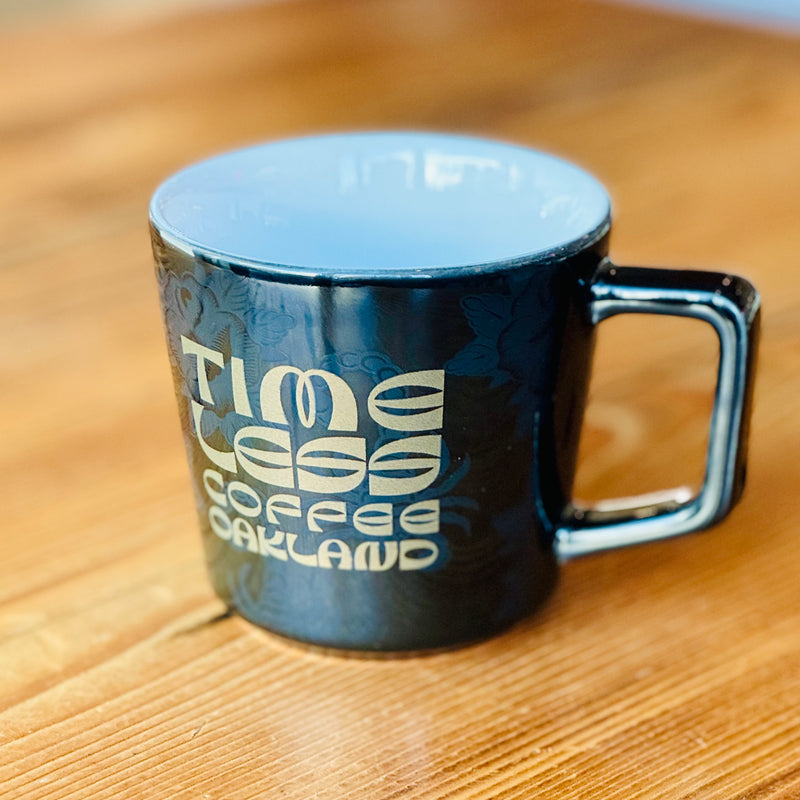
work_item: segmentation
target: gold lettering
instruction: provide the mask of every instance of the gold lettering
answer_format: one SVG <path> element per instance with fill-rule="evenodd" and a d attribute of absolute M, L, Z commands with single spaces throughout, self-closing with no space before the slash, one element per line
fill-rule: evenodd
<path fill-rule="evenodd" d="M 337 539 L 328 539 L 323 541 L 318 550 L 318 563 L 319 567 L 327 569 L 332 568 L 331 558 L 338 558 L 338 569 L 343 570 L 352 570 L 352 555 L 348 546 L 344 541 Z M 335 547 L 336 549 L 330 552 Z"/>
<path fill-rule="evenodd" d="M 281 514 L 287 517 L 297 518 L 301 517 L 301 506 L 300 499 L 297 495 L 283 494 L 278 494 L 268 497 L 266 505 L 267 521 L 272 524 L 280 524 L 276 514 Z"/>
<path fill-rule="evenodd" d="M 417 502 L 404 508 L 400 516 L 400 526 L 405 532 L 418 535 L 439 533 L 440 527 L 440 502 L 437 498 Z"/>
<path fill-rule="evenodd" d="M 294 548 L 298 535 L 293 533 L 287 533 L 286 537 L 287 548 L 290 558 L 297 563 L 305 566 L 314 567 L 318 566 L 317 554 L 315 553 L 306 554 L 302 553 L 297 553 Z"/>
<path fill-rule="evenodd" d="M 205 361 L 209 361 L 220 368 L 224 368 L 224 355 L 220 352 L 206 347 L 182 335 L 181 340 L 183 354 L 195 356 L 195 361 L 200 399 L 210 405 L 214 405 L 213 397 L 210 389 Z"/>
<path fill-rule="evenodd" d="M 231 522 L 224 510 L 214 504 L 208 511 L 208 516 L 210 525 L 214 533 L 221 539 L 225 541 L 229 541 L 232 535 L 231 528 Z"/>
<path fill-rule="evenodd" d="M 248 485 L 240 481 L 233 481 L 228 485 L 227 494 L 231 507 L 238 513 L 246 517 L 256 517 L 261 513 L 262 507 L 261 499 L 258 493 Z M 244 503 L 242 499 L 236 497 L 236 492 L 250 501 Z"/>
<path fill-rule="evenodd" d="M 281 549 L 285 536 L 284 531 L 278 530 L 269 538 L 266 537 L 266 530 L 264 526 L 258 525 L 256 529 L 259 551 L 262 556 L 271 557 L 284 561 L 288 561 L 288 554 L 285 550 Z"/>
<path fill-rule="evenodd" d="M 227 497 L 224 491 L 225 486 L 223 476 L 217 471 L 209 468 L 204 471 L 202 479 L 203 484 L 210 499 L 219 506 L 227 507 L 228 503 Z"/>
<path fill-rule="evenodd" d="M 262 426 L 247 426 L 238 430 L 234 439 L 234 449 L 236 458 L 244 470 L 254 478 L 270 485 L 288 488 L 295 488 L 292 460 L 291 445 L 289 432 Z M 272 445 L 277 449 L 270 449 L 253 446 L 246 446 L 241 442 L 251 440 Z"/>
<path fill-rule="evenodd" d="M 248 552 L 259 552 L 257 537 L 252 525 L 245 519 L 238 517 L 234 519 L 232 529 L 232 543 L 236 546 L 240 547 L 245 546 Z"/>
<path fill-rule="evenodd" d="M 335 523 L 340 522 L 345 522 L 347 517 L 346 510 L 346 505 L 343 501 L 325 500 L 313 504 L 309 509 L 307 515 L 307 525 L 309 530 L 315 532 L 323 532 L 323 529 L 318 520 Z"/>
<path fill-rule="evenodd" d="M 360 485 L 366 475 L 366 442 L 364 438 L 354 437 L 322 437 L 305 443 L 298 449 L 296 457 L 298 488 L 310 492 L 325 494 L 337 494 L 349 491 Z M 327 472 L 335 471 L 341 474 L 335 475 L 325 474 L 321 471 Z"/>
<path fill-rule="evenodd" d="M 372 455 L 369 461 L 369 493 L 374 496 L 393 496 L 411 494 L 423 490 L 432 484 L 439 475 L 441 456 L 441 435 L 420 435 L 391 441 L 377 449 Z M 396 476 L 379 473 L 395 473 L 397 472 L 412 472 L 417 474 Z"/>
<path fill-rule="evenodd" d="M 190 399 L 192 416 L 195 430 L 197 438 L 202 450 L 209 459 L 217 466 L 229 472 L 236 473 L 236 458 L 234 453 L 230 452 L 217 450 L 205 441 L 202 435 L 202 429 L 201 425 L 204 408 L 199 402 Z"/>
<path fill-rule="evenodd" d="M 405 539 L 400 541 L 399 569 L 403 571 L 420 570 L 432 565 L 436 561 L 439 551 L 438 547 L 435 543 L 428 540 L 420 539 Z M 421 551 L 424 555 L 411 555 Z"/>
<path fill-rule="evenodd" d="M 372 536 L 390 536 L 393 532 L 393 507 L 391 503 L 375 503 L 365 505 L 357 509 L 353 515 L 353 527 L 361 533 Z"/>
<path fill-rule="evenodd" d="M 441 429 L 443 422 L 444 384 L 444 370 L 426 370 L 409 373 L 405 373 L 386 379 L 374 387 L 368 398 L 368 411 L 373 420 L 386 429 L 401 431 L 418 431 Z M 431 390 L 421 394 L 417 393 L 409 397 L 389 399 L 379 397 L 384 393 L 396 389 L 420 389 Z"/>
<path fill-rule="evenodd" d="M 305 428 L 312 428 L 316 422 L 317 406 L 315 390 L 312 378 L 322 379 L 330 392 L 332 406 L 330 423 L 327 429 L 338 431 L 356 431 L 358 426 L 358 416 L 355 398 L 348 384 L 339 376 L 323 370 L 315 369 L 304 371 L 292 366 L 279 366 L 271 369 L 265 374 L 260 387 L 260 401 L 262 417 L 265 422 L 287 425 L 288 422 L 281 398 L 281 389 L 284 378 L 289 375 L 295 375 L 297 379 L 295 390 L 295 402 L 298 419 Z"/>
<path fill-rule="evenodd" d="M 355 570 L 376 572 L 389 570 L 396 563 L 398 556 L 398 542 L 390 540 L 391 541 L 365 541 L 358 544 L 354 554 L 354 566 Z M 381 561 L 381 549 L 384 549 L 384 559 Z"/>

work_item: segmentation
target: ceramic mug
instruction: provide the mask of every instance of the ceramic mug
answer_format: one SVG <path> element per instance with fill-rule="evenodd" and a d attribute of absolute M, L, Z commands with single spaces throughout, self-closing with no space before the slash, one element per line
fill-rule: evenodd
<path fill-rule="evenodd" d="M 151 204 L 152 237 L 170 356 L 211 580 L 220 596 L 247 619 L 281 635 L 320 646 L 362 651 L 425 650 L 469 642 L 496 633 L 539 606 L 554 586 L 560 558 L 681 534 L 708 526 L 724 517 L 742 493 L 759 307 L 758 294 L 744 279 L 720 273 L 615 267 L 607 259 L 611 207 L 606 192 L 592 176 L 558 158 L 516 146 L 461 136 L 414 133 L 363 133 L 285 140 L 219 156 L 181 171 L 157 189 Z M 571 493 L 596 327 L 601 320 L 619 313 L 667 314 L 702 319 L 714 327 L 720 342 L 719 372 L 704 484 L 696 497 L 669 496 L 603 512 L 574 508 Z"/>

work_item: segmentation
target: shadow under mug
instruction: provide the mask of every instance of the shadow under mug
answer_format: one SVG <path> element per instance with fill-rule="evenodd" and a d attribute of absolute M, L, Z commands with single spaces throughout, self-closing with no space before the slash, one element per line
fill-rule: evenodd
<path fill-rule="evenodd" d="M 535 609 L 552 590 L 560 558 L 682 534 L 709 526 L 727 513 L 742 493 L 759 313 L 759 295 L 743 278 L 721 273 L 616 267 L 606 259 L 611 210 L 606 192 L 590 175 L 558 158 L 519 147 L 467 137 L 414 133 L 365 133 L 323 136 L 271 143 L 213 158 L 180 172 L 158 188 L 151 203 L 151 230 L 170 357 L 211 580 L 220 596 L 247 619 L 281 635 L 320 646 L 363 651 L 425 650 L 465 643 L 496 633 Z M 571 494 L 596 325 L 620 313 L 666 314 L 704 319 L 716 330 L 721 347 L 704 485 L 692 499 L 673 493 L 611 511 L 574 508 Z"/>

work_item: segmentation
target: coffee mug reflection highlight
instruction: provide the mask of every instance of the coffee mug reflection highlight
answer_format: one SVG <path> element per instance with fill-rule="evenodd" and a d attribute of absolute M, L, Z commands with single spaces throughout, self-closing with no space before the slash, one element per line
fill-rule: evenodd
<path fill-rule="evenodd" d="M 275 142 L 209 159 L 177 174 L 158 188 L 151 203 L 151 230 L 168 345 L 211 581 L 219 595 L 246 618 L 283 636 L 320 646 L 365 651 L 425 650 L 466 643 L 500 631 L 536 608 L 553 589 L 559 558 L 696 531 L 722 519 L 742 492 L 759 314 L 759 295 L 745 279 L 721 273 L 615 267 L 607 258 L 611 206 L 605 191 L 589 174 L 555 157 L 512 145 L 467 137 L 414 133 L 360 133 Z M 596 326 L 605 318 L 620 313 L 666 314 L 704 319 L 716 330 L 720 343 L 719 371 L 704 484 L 696 498 L 666 492 L 664 498 L 610 511 L 574 508 L 571 493 Z"/>

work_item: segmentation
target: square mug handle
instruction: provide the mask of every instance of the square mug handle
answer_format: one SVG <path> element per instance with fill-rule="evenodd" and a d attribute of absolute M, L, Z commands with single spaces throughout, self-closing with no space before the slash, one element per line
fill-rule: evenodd
<path fill-rule="evenodd" d="M 740 498 L 745 482 L 747 438 L 752 398 L 760 315 L 760 299 L 754 287 L 743 278 L 723 273 L 684 270 L 622 267 L 605 262 L 598 271 L 590 288 L 590 312 L 593 325 L 621 313 L 642 313 L 690 317 L 706 321 L 716 330 L 720 345 L 718 375 L 710 430 L 704 482 L 698 495 L 687 500 L 685 489 L 677 489 L 623 501 L 618 504 L 602 503 L 602 510 L 569 507 L 555 533 L 555 551 L 561 559 L 592 552 L 670 537 L 706 528 L 724 517 Z"/>

